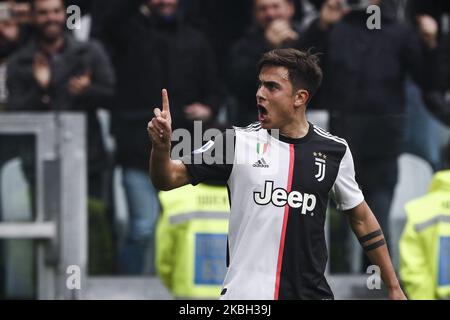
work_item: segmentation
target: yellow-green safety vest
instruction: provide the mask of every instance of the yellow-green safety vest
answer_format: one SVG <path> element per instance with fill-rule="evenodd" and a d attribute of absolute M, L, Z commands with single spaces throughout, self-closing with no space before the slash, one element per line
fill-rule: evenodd
<path fill-rule="evenodd" d="M 175 297 L 184 298 L 215 299 L 220 297 L 221 288 L 226 271 L 226 263 L 228 222 L 230 209 L 227 188 L 223 186 L 215 186 L 200 184 L 194 187 L 190 185 L 159 194 L 162 207 L 162 214 L 158 222 L 156 233 L 156 268 L 159 276 Z"/>
<path fill-rule="evenodd" d="M 406 293 L 410 299 L 450 299 L 450 170 L 435 173 L 428 194 L 406 204 L 407 222 L 400 241 L 400 274 Z"/>

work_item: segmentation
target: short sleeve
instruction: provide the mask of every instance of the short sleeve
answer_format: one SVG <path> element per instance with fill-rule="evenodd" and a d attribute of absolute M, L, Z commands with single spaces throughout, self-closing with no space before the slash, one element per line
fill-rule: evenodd
<path fill-rule="evenodd" d="M 203 182 L 215 184 L 223 184 L 227 182 L 230 176 L 233 166 L 234 160 L 235 130 L 226 130 L 226 131 L 210 140 L 200 148 L 195 150 L 189 155 L 186 156 L 181 159 L 185 165 L 191 177 L 190 182 L 193 185 Z"/>
<path fill-rule="evenodd" d="M 348 146 L 346 146 L 346 151 L 341 161 L 337 177 L 333 186 L 331 190 L 331 195 L 335 202 L 338 209 L 342 211 L 349 210 L 354 208 L 363 202 L 364 198 L 363 194 L 356 181 L 355 176 L 355 172 L 353 158 L 350 150 Z"/>

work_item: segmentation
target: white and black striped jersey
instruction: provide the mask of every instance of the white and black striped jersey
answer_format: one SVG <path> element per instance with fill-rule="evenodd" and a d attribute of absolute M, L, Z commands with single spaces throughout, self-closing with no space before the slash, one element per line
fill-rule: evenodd
<path fill-rule="evenodd" d="M 244 128 L 234 128 L 183 159 L 190 174 L 192 184 L 211 181 L 227 182 L 231 209 L 228 240 L 228 270 L 223 284 L 222 299 L 332 299 L 333 295 L 324 275 L 328 256 L 324 229 L 328 199 L 331 195 L 340 210 L 353 209 L 365 199 L 356 182 L 352 155 L 345 140 L 335 137 L 310 123 L 308 132 L 303 138 L 295 139 L 282 136 L 276 137 L 273 132 L 263 129 L 256 123 Z M 198 158 L 194 164 L 194 158 L 209 153 L 215 156 L 215 164 Z"/>

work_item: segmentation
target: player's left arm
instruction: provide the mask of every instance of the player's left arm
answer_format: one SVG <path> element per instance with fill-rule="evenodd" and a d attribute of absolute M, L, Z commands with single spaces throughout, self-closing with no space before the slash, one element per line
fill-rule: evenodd
<path fill-rule="evenodd" d="M 365 201 L 364 201 L 352 209 L 345 211 L 351 227 L 361 244 L 372 264 L 377 265 L 380 269 L 382 279 L 387 287 L 389 292 L 389 298 L 393 300 L 402 300 L 406 298 L 401 288 L 391 261 L 385 239 L 379 224 L 373 213 Z"/>

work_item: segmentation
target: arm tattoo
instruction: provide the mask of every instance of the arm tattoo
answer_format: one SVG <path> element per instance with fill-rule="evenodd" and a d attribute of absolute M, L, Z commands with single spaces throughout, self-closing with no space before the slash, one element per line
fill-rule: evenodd
<path fill-rule="evenodd" d="M 385 239 L 382 239 L 376 242 L 371 244 L 364 247 L 362 248 L 367 252 L 373 250 L 382 246 L 386 244 Z"/>
<path fill-rule="evenodd" d="M 379 229 L 377 230 L 359 238 L 358 239 L 361 244 L 365 243 L 366 242 L 383 234 L 381 229 Z"/>

